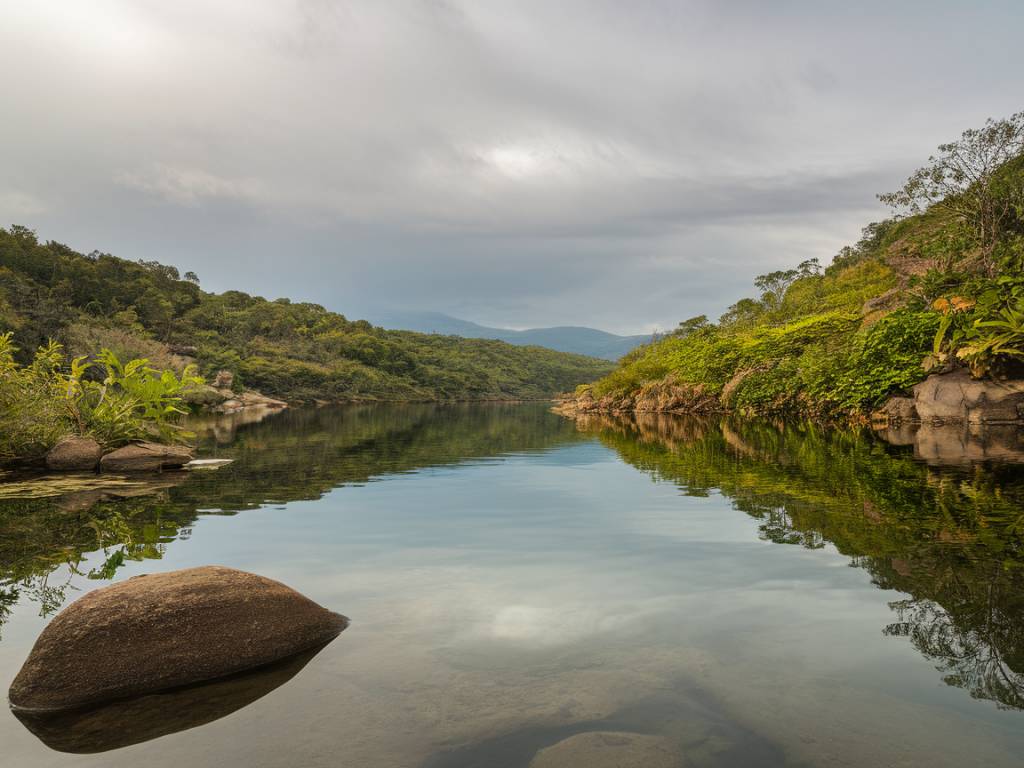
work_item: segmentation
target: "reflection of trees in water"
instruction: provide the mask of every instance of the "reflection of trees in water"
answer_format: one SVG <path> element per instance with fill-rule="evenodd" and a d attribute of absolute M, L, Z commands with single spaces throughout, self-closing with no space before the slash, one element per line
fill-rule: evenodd
<path fill-rule="evenodd" d="M 1006 621 L 1006 617 L 994 617 L 976 626 L 959 626 L 945 609 L 932 600 L 909 599 L 890 603 L 890 607 L 898 614 L 898 621 L 887 626 L 883 631 L 887 636 L 908 637 L 913 645 L 927 658 L 936 663 L 947 684 L 966 689 L 975 698 L 994 700 L 1001 708 L 1024 709 L 1024 674 L 1011 668 L 1009 660 L 1003 657 L 1000 649 L 1008 643 L 1019 645 L 1020 637 L 1004 637 L 1006 628 L 1015 624 Z"/>
<path fill-rule="evenodd" d="M 290 410 L 258 423 L 241 423 L 236 416 L 226 417 L 224 423 L 204 418 L 197 426 L 209 449 L 236 462 L 215 472 L 153 475 L 149 489 L 132 486 L 130 499 L 123 484 L 72 492 L 49 498 L 0 499 L 0 629 L 16 603 L 24 600 L 38 605 L 43 616 L 57 611 L 71 595 L 75 578 L 110 579 L 125 562 L 161 558 L 170 542 L 187 537 L 200 514 L 229 515 L 267 503 L 319 498 L 331 489 L 348 484 L 362 484 L 378 476 L 516 453 L 540 451 L 585 439 L 570 423 L 547 412 L 547 406 L 485 405 L 451 405 L 365 406 Z M 86 555 L 102 553 L 101 562 L 85 568 Z M 226 434 L 234 439 L 229 445 L 222 444 Z"/>
<path fill-rule="evenodd" d="M 578 420 L 578 427 L 616 449 L 625 461 L 664 480 L 677 483 L 686 494 L 703 496 L 716 489 L 733 500 L 734 506 L 758 520 L 760 536 L 767 541 L 817 548 L 829 543 L 870 573 L 876 586 L 908 593 L 911 598 L 890 603 L 899 620 L 885 628 L 885 635 L 905 637 L 942 672 L 944 681 L 1005 708 L 1024 709 L 1024 474 L 1019 467 L 1001 465 L 931 468 L 913 460 L 909 450 L 894 449 L 858 431 L 824 430 L 811 425 L 697 420 L 662 416 L 657 419 L 599 416 Z"/>

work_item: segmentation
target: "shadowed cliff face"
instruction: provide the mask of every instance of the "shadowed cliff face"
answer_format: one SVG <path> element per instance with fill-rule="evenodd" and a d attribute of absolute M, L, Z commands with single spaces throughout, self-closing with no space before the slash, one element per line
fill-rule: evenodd
<path fill-rule="evenodd" d="M 1024 709 L 1024 473 L 1018 433 L 982 436 L 960 428 L 921 427 L 907 441 L 914 449 L 893 447 L 861 431 L 826 431 L 812 425 L 685 418 L 662 414 L 581 416 L 577 428 L 614 448 L 625 461 L 657 478 L 677 483 L 685 494 L 698 496 L 718 491 L 732 499 L 735 507 L 760 521 L 760 536 L 767 541 L 816 548 L 832 544 L 854 564 L 868 571 L 877 587 L 907 593 L 908 598 L 892 600 L 893 623 L 879 629 L 887 636 L 906 638 L 940 670 L 946 683 L 967 689 L 973 697 L 993 700 L 1003 708 Z"/>

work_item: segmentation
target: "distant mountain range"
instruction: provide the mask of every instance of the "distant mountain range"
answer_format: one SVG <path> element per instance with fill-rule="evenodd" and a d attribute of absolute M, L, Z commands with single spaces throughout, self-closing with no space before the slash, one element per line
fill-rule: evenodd
<path fill-rule="evenodd" d="M 489 327 L 437 312 L 413 312 L 397 311 L 378 314 L 369 318 L 370 322 L 383 328 L 475 338 L 497 339 L 517 345 L 537 345 L 560 351 L 587 355 L 610 360 L 617 360 L 636 347 L 652 340 L 650 335 L 622 336 L 587 327 L 567 326 L 518 330 Z"/>

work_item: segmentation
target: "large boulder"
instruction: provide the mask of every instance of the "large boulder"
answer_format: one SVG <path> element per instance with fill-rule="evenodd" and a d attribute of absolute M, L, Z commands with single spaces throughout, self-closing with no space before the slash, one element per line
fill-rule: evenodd
<path fill-rule="evenodd" d="M 347 626 L 347 618 L 326 609 L 277 581 L 216 565 L 138 577 L 91 592 L 67 607 L 45 628 L 11 686 L 9 696 L 11 707 L 24 713 L 55 713 L 213 680 L 266 665 L 331 641 Z"/>
<path fill-rule="evenodd" d="M 105 454 L 100 461 L 101 471 L 111 472 L 159 471 L 165 469 L 173 469 L 182 467 L 194 458 L 191 449 L 185 446 L 167 445 L 148 442 L 135 442 Z"/>
<path fill-rule="evenodd" d="M 965 369 L 946 374 L 932 375 L 914 387 L 915 408 L 921 421 L 931 423 L 1010 423 L 1024 421 L 1024 381 L 998 381 L 973 379 Z"/>
<path fill-rule="evenodd" d="M 98 442 L 88 437 L 69 436 L 64 438 L 47 453 L 45 461 L 48 469 L 59 471 L 90 471 L 95 469 L 99 463 L 102 456 L 102 449 Z"/>

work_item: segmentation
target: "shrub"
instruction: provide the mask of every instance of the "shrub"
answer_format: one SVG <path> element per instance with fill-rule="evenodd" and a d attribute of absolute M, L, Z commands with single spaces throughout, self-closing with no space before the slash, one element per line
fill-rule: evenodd
<path fill-rule="evenodd" d="M 21 366 L 15 360 L 16 349 L 10 333 L 0 334 L 0 460 L 41 458 L 62 436 L 70 434 L 92 437 L 105 447 L 115 447 L 135 439 L 147 438 L 167 442 L 181 441 L 190 436 L 176 422 L 186 412 L 182 397 L 185 390 L 202 382 L 190 366 L 179 377 L 170 371 L 159 371 L 150 367 L 144 358 L 122 363 L 111 350 L 102 350 L 96 357 L 98 363 L 89 363 L 85 357 L 77 357 L 66 366 L 62 346 L 52 341 L 39 348 L 29 365 Z M 104 378 L 97 380 L 87 375 L 98 364 Z"/>

